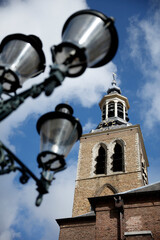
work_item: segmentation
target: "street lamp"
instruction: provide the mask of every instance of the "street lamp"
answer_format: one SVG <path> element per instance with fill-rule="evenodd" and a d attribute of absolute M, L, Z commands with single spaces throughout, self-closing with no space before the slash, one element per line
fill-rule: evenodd
<path fill-rule="evenodd" d="M 102 66 L 112 60 L 117 50 L 118 44 L 118 38 L 113 19 L 107 17 L 103 14 L 94 10 L 82 10 L 71 15 L 65 23 L 62 32 L 62 41 L 59 45 L 51 47 L 51 51 L 53 64 L 50 68 L 49 76 L 42 83 L 35 85 L 19 94 L 16 93 L 16 90 L 21 87 L 25 81 L 38 75 L 45 70 L 45 57 L 42 48 L 42 42 L 36 35 L 13 34 L 8 36 L 3 39 L 0 45 L 0 95 L 1 99 L 0 104 L 0 122 L 4 119 L 20 106 L 28 97 L 37 98 L 43 91 L 47 97 L 52 93 L 55 88 L 61 84 L 66 76 L 71 77 L 75 77 L 79 76 L 85 71 L 87 67 L 93 68 Z M 18 170 L 23 174 L 20 178 L 20 182 L 24 184 L 31 177 L 36 183 L 39 194 L 36 200 L 36 205 L 39 206 L 42 200 L 42 196 L 47 193 L 50 185 L 54 178 L 54 174 L 66 168 L 66 164 L 65 160 L 74 143 L 81 137 L 82 132 L 82 128 L 79 120 L 72 116 L 73 112 L 72 107 L 67 104 L 60 104 L 56 107 L 55 112 L 45 113 L 37 122 L 37 130 L 40 135 L 41 141 L 40 153 L 37 158 L 38 163 L 40 168 L 42 168 L 41 178 L 39 180 L 1 141 L 0 143 L 0 175 Z M 6 100 L 2 100 L 5 95 L 9 96 Z"/>

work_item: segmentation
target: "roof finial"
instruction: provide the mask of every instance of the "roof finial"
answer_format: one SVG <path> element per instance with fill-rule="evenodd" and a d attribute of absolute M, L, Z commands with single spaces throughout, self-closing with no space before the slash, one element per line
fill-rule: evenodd
<path fill-rule="evenodd" d="M 107 92 L 109 94 L 115 92 L 119 93 L 120 94 L 121 94 L 121 90 L 120 89 L 117 85 L 116 78 L 117 76 L 113 71 L 112 75 L 113 77 L 111 85 L 112 83 L 112 87 L 109 88 Z"/>
<path fill-rule="evenodd" d="M 112 85 L 113 87 L 113 85 L 116 86 L 116 78 L 117 76 L 113 71 L 112 76 L 113 76 Z"/>

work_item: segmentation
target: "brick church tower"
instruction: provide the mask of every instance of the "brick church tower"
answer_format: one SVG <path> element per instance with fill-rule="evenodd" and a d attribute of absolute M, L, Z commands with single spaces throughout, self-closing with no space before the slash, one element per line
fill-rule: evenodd
<path fill-rule="evenodd" d="M 121 94 L 121 90 L 116 83 L 115 75 L 113 75 L 112 86 L 108 89 L 107 93 L 102 99 L 99 104 L 102 114 L 102 118 L 100 123 L 97 128 L 89 133 L 82 136 L 80 142 L 79 155 L 72 217 L 59 219 L 56 220 L 60 228 L 59 240 L 137 240 L 160 240 L 160 182 L 148 184 L 148 176 L 147 172 L 148 162 L 141 131 L 139 125 L 132 125 L 129 121 L 128 115 L 129 105 L 128 99 Z"/>
<path fill-rule="evenodd" d="M 82 136 L 80 142 L 77 174 L 72 217 L 82 215 L 88 213 L 91 209 L 88 198 L 101 196 L 112 195 L 132 189 L 141 187 L 148 184 L 148 175 L 147 173 L 148 161 L 144 145 L 142 134 L 139 125 L 132 125 L 129 121 L 128 115 L 129 105 L 128 99 L 122 95 L 120 89 L 116 83 L 115 74 L 113 74 L 112 86 L 108 90 L 106 95 L 102 99 L 99 104 L 102 114 L 102 120 L 95 130 L 93 130 L 89 133 Z"/>

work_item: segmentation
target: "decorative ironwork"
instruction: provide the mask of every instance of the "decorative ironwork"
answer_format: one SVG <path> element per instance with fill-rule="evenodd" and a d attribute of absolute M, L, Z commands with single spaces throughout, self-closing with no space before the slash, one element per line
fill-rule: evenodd
<path fill-rule="evenodd" d="M 111 121 L 103 121 L 98 125 L 96 129 L 108 128 L 113 126 L 117 124 L 117 121 L 113 121 L 115 120 Z"/>
<path fill-rule="evenodd" d="M 32 178 L 36 183 L 37 187 L 38 195 L 35 202 L 36 206 L 40 206 L 41 203 L 43 198 L 43 195 L 48 193 L 49 186 L 51 185 L 51 181 L 54 179 L 53 174 L 52 174 L 48 171 L 43 171 L 41 174 L 41 178 L 39 179 L 29 170 L 27 166 L 20 161 L 1 141 L 0 144 L 0 175 L 8 174 L 11 172 L 16 172 L 17 170 L 21 172 L 21 175 L 19 179 L 20 183 L 25 184 L 27 183 L 30 178 Z"/>

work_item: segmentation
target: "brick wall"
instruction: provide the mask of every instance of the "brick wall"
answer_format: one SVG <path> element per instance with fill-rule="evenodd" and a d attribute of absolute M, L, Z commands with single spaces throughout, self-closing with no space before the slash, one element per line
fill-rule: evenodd
<path fill-rule="evenodd" d="M 97 200 L 91 199 L 92 205 L 95 209 L 96 213 L 96 240 L 116 240 L 120 239 L 121 232 L 122 234 L 122 239 L 130 240 L 134 239 L 139 240 L 145 240 L 149 239 L 160 240 L 160 192 L 155 192 L 151 193 L 142 193 L 126 195 L 122 196 L 124 203 L 124 211 L 122 220 L 120 229 L 120 215 L 119 210 L 115 208 L 114 199 L 112 196 L 95 198 Z M 128 234 L 125 236 L 126 231 Z M 133 232 L 135 234 L 133 237 Z M 146 233 L 150 232 L 150 234 Z"/>
<path fill-rule="evenodd" d="M 66 222 L 61 221 L 59 222 L 60 226 L 60 231 L 59 240 L 94 240 L 95 238 L 95 219 L 87 220 L 85 219 L 81 220 L 83 219 L 78 220 L 74 219 L 66 220 L 64 221 Z"/>
<path fill-rule="evenodd" d="M 88 198 L 92 197 L 109 195 L 113 195 L 114 193 L 113 191 L 106 186 L 107 187 L 103 186 L 107 183 L 110 184 L 118 190 L 118 192 L 122 192 L 133 188 L 137 188 L 141 186 L 142 186 L 142 184 L 141 180 L 137 180 L 139 175 L 138 176 L 138 172 L 134 173 L 130 173 L 126 174 L 127 173 L 121 174 L 117 174 L 112 176 L 98 177 L 94 178 L 86 179 L 79 181 L 78 182 L 75 189 L 75 195 L 73 207 L 73 215 L 71 216 L 77 216 L 83 214 L 84 214 L 90 211 L 90 205 L 88 201 Z M 102 193 L 101 191 L 102 188 Z"/>
<path fill-rule="evenodd" d="M 115 208 L 114 205 L 114 201 L 110 201 L 112 202 L 107 202 L 107 207 L 106 204 L 102 203 L 102 207 L 101 205 L 96 207 L 96 236 L 95 240 L 114 240 L 118 239 L 118 212 Z"/>
<path fill-rule="evenodd" d="M 151 195 L 153 194 L 151 192 L 150 195 L 138 197 L 138 199 L 137 200 L 137 195 L 133 196 L 131 200 L 126 201 L 124 212 L 125 210 L 124 219 L 124 231 L 126 232 L 139 231 L 151 231 L 155 240 L 159 240 L 160 238 L 160 197 L 159 193 L 156 197 Z"/>

